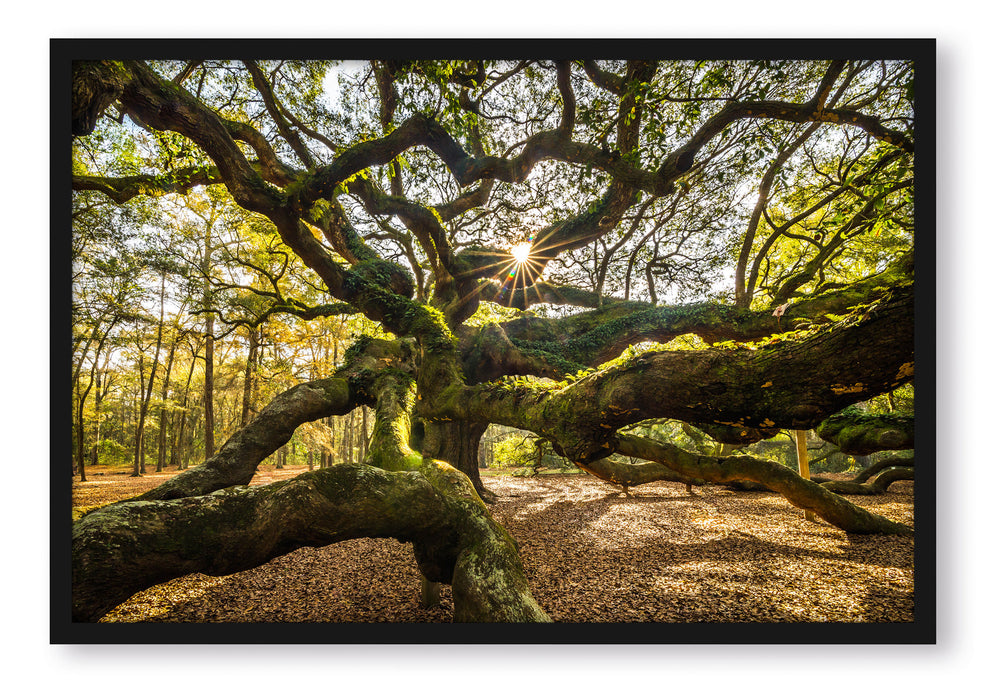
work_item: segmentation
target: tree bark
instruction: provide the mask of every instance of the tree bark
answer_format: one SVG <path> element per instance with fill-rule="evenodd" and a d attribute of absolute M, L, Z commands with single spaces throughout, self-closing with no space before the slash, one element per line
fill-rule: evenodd
<path fill-rule="evenodd" d="M 425 457 L 431 457 L 451 464 L 467 475 L 478 494 L 486 501 L 494 501 L 494 494 L 485 488 L 481 480 L 479 465 L 479 451 L 481 439 L 489 424 L 484 422 L 469 422 L 454 421 L 450 422 L 434 422 L 426 423 L 422 452 Z"/>
<path fill-rule="evenodd" d="M 220 449 L 213 463 L 181 474 L 142 496 L 93 511 L 76 522 L 73 529 L 73 620 L 93 622 L 138 590 L 192 572 L 220 575 L 251 568 L 301 546 L 319 546 L 357 537 L 393 537 L 412 542 L 423 575 L 429 582 L 453 586 L 455 621 L 494 622 L 550 622 L 529 591 L 515 540 L 491 518 L 467 476 L 447 463 L 423 458 L 408 447 L 411 382 L 410 376 L 384 373 L 370 388 L 360 372 L 353 379 L 361 384 L 354 394 L 346 379 L 336 378 L 299 385 L 281 395 Z M 286 441 L 299 421 L 352 409 L 353 395 L 370 395 L 375 398 L 378 416 L 369 452 L 383 468 L 352 464 L 314 471 L 264 487 L 229 487 L 250 477 L 243 465 L 260 461 L 273 443 Z M 202 479 L 195 483 L 188 476 L 198 470 Z M 270 428 L 282 426 L 277 436 Z"/>
<path fill-rule="evenodd" d="M 911 413 L 895 412 L 884 414 L 872 414 L 855 407 L 850 407 L 829 417 L 816 427 L 816 431 L 819 437 L 839 447 L 842 452 L 856 456 L 865 455 L 884 450 L 914 449 L 914 418 Z"/>

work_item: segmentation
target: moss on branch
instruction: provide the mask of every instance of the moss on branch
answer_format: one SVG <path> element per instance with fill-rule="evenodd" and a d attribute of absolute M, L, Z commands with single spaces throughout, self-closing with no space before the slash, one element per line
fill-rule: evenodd
<path fill-rule="evenodd" d="M 838 446 L 842 452 L 852 455 L 865 455 L 880 451 L 910 449 L 914 448 L 914 414 L 899 412 L 893 412 L 881 414 L 871 413 L 857 407 L 851 406 L 827 418 L 816 427 L 817 434 L 823 439 Z"/>

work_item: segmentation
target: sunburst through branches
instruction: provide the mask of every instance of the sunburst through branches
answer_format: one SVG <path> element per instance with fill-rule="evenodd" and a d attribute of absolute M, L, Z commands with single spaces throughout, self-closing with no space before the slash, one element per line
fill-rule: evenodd
<path fill-rule="evenodd" d="M 506 301 L 511 306 L 515 305 L 514 298 L 518 290 L 522 292 L 523 309 L 532 303 L 528 297 L 532 290 L 540 299 L 539 289 L 534 286 L 548 260 L 548 256 L 539 254 L 539 250 L 534 247 L 535 234 L 531 234 L 527 239 L 514 245 L 509 249 L 506 263 L 502 266 L 497 276 L 502 282 L 502 286 L 497 298 L 501 301 Z"/>

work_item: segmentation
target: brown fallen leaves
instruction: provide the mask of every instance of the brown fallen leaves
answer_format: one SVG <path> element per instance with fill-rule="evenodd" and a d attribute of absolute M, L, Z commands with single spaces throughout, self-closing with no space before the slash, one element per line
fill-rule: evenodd
<path fill-rule="evenodd" d="M 517 537 L 533 594 L 554 620 L 564 622 L 905 622 L 913 621 L 913 543 L 912 538 L 847 534 L 820 521 L 811 522 L 781 497 L 761 492 L 732 492 L 717 486 L 696 487 L 690 496 L 681 485 L 658 483 L 634 488 L 632 498 L 588 475 L 523 478 L 483 475 L 484 482 L 500 499 L 490 510 Z M 104 617 L 103 622 L 443 622 L 453 620 L 450 587 L 442 586 L 440 605 L 428 611 L 418 607 L 419 579 L 410 545 L 391 540 L 362 539 L 317 549 L 303 548 L 249 571 L 215 578 L 197 574 L 180 578 L 137 594 Z M 105 472 L 85 484 L 74 483 L 74 507 L 87 507 L 143 492 L 170 474 L 137 480 Z M 912 482 L 896 482 L 884 496 L 850 497 L 855 503 L 897 521 L 913 525 Z M 300 469 L 268 470 L 257 475 L 253 484 L 294 476 Z"/>

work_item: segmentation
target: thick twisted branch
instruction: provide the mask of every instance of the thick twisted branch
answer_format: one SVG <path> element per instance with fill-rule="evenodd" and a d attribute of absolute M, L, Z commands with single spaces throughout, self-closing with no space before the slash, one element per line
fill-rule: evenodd
<path fill-rule="evenodd" d="M 828 522 L 848 532 L 908 535 L 913 532 L 910 527 L 873 514 L 855 505 L 780 464 L 748 456 L 708 457 L 685 451 L 673 445 L 660 443 L 635 436 L 622 434 L 618 436 L 617 449 L 622 454 L 656 461 L 685 476 L 717 483 L 727 483 L 737 481 L 752 481 L 762 484 L 783 496 L 799 509 L 811 510 Z"/>

